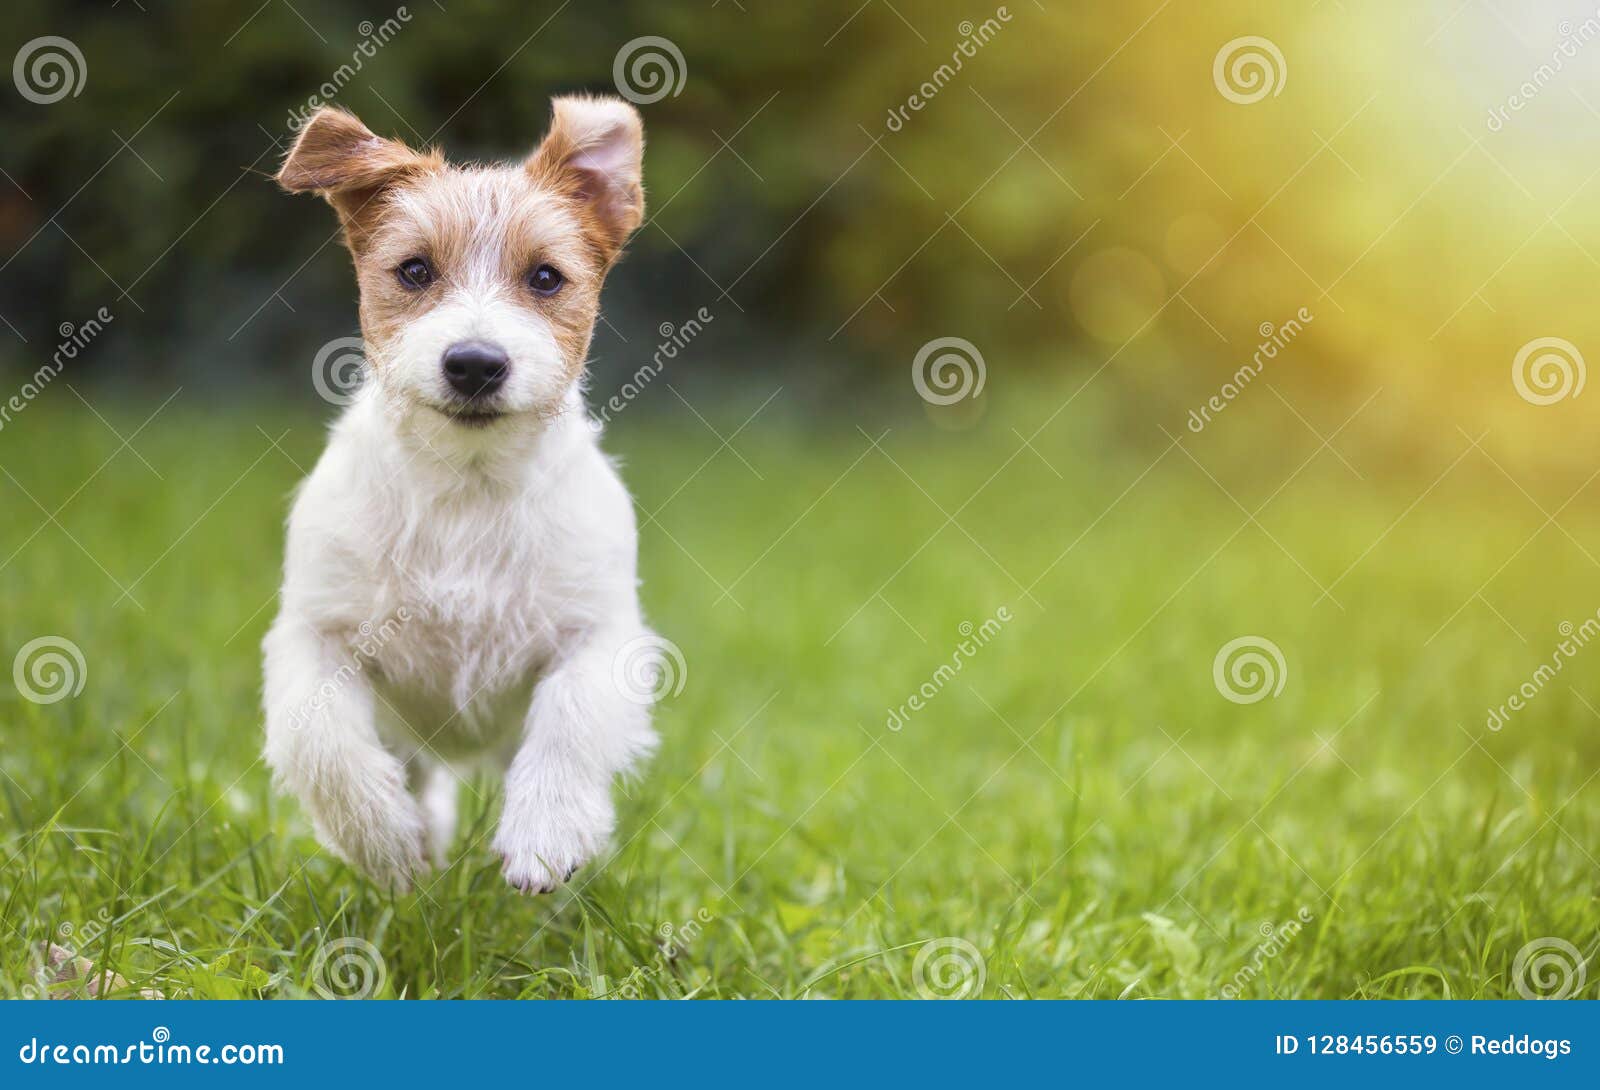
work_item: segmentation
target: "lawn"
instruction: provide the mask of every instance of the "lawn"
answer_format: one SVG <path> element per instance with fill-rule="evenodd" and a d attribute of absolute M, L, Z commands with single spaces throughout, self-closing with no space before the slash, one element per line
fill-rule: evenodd
<path fill-rule="evenodd" d="M 58 389 L 0 429 L 0 667 L 38 636 L 70 639 L 84 662 L 60 700 L 38 704 L 0 683 L 0 995 L 32 994 L 47 942 L 165 996 L 621 997 L 1513 997 L 1534 990 L 1600 995 L 1600 782 L 1600 647 L 1583 647 L 1497 730 L 1485 722 L 1600 605 L 1598 485 L 1523 469 L 1511 452 L 1452 433 L 1401 458 L 1367 433 L 1382 400 L 1327 446 L 1258 390 L 1262 428 L 1237 409 L 1202 433 L 1115 422 L 1087 397 L 1054 418 L 1055 394 L 994 406 L 968 431 L 846 407 L 822 426 L 781 395 L 733 437 L 756 405 L 620 415 L 609 436 L 641 509 L 644 600 L 653 623 L 682 650 L 681 689 L 659 706 L 660 757 L 625 793 L 614 854 L 551 897 L 523 898 L 506 889 L 487 844 L 499 804 L 494 783 L 469 780 L 455 863 L 412 894 L 391 897 L 318 850 L 294 802 L 275 796 L 260 756 L 258 643 L 273 613 L 287 492 L 318 455 L 324 418 L 308 411 L 236 408 L 213 415 L 191 394 L 155 409 Z M 1270 641 L 1265 690 L 1214 670 L 1219 650 L 1239 638 Z M 1324 435 L 1350 411 L 1300 406 Z"/>

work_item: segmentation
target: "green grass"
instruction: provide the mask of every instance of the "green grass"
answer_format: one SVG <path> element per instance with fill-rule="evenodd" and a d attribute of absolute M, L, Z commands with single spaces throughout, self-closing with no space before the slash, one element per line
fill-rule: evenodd
<path fill-rule="evenodd" d="M 1513 959 L 1531 939 L 1563 938 L 1591 960 L 1580 996 L 1600 995 L 1600 782 L 1600 645 L 1587 648 L 1500 732 L 1484 718 L 1556 650 L 1559 626 L 1600 609 L 1600 527 L 1591 486 L 1546 524 L 1577 485 L 1510 469 L 1520 486 L 1462 436 L 1397 464 L 1352 429 L 1338 440 L 1349 468 L 1290 418 L 1271 432 L 1231 419 L 1163 454 L 1166 440 L 1127 446 L 1089 412 L 1064 413 L 1021 447 L 1060 398 L 990 414 L 973 430 L 946 433 L 919 420 L 856 429 L 786 420 L 782 398 L 726 447 L 701 421 L 622 416 L 610 439 L 642 507 L 645 608 L 685 655 L 686 685 L 660 708 L 661 755 L 623 799 L 616 855 L 550 898 L 520 898 L 505 888 L 487 845 L 498 803 L 492 782 L 471 781 L 455 863 L 419 892 L 391 897 L 319 851 L 295 804 L 274 795 L 260 755 L 258 642 L 273 613 L 287 491 L 320 450 L 321 420 L 277 411 L 209 416 L 184 396 L 118 450 L 148 411 L 128 409 L 102 423 L 57 390 L 0 430 L 0 668 L 31 638 L 60 634 L 80 647 L 88 670 L 81 694 L 43 706 L 0 679 L 0 994 L 21 995 L 37 980 L 42 944 L 72 931 L 96 966 L 173 997 L 304 996 L 329 982 L 320 950 L 346 936 L 370 943 L 383 963 L 380 995 L 403 997 L 910 997 L 928 990 L 930 940 L 959 937 L 977 948 L 985 997 L 1389 997 L 1516 997 Z M 1270 637 L 1288 663 L 1281 694 L 1246 706 L 1222 699 L 1211 675 L 1220 646 L 1244 634 Z M 1013 617 L 895 731 L 885 721 L 957 651 L 962 626 L 1004 609 Z M 746 414 L 707 412 L 725 436 Z"/>

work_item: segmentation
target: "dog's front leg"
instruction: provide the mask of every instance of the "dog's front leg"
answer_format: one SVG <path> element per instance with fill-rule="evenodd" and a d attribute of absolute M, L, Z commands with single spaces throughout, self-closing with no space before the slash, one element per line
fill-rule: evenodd
<path fill-rule="evenodd" d="M 563 656 L 535 688 L 521 743 L 506 774 L 504 809 L 493 845 L 503 858 L 505 875 L 511 886 L 526 892 L 551 892 L 606 846 L 615 822 L 611 780 L 655 748 L 647 701 L 615 680 L 617 658 L 634 642 L 649 635 L 643 629 L 629 627 L 598 634 Z"/>
<path fill-rule="evenodd" d="M 361 665 L 347 647 L 309 624 L 281 615 L 265 639 L 266 758 L 281 785 L 300 798 L 323 845 L 379 882 L 404 890 L 423 865 L 424 821 L 420 806 L 408 791 L 404 763 L 382 746 L 375 725 L 373 696 Z"/>

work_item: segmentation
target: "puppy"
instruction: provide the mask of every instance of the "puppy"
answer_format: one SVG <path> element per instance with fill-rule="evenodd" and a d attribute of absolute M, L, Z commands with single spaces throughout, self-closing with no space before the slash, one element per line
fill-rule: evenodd
<path fill-rule="evenodd" d="M 623 659 L 653 644 L 636 599 L 636 530 L 631 501 L 588 419 L 579 389 L 604 278 L 643 216 L 641 121 L 632 106 L 611 98 L 556 98 L 549 133 L 525 162 L 462 168 L 375 135 L 350 113 L 324 107 L 303 126 L 276 179 L 286 190 L 320 194 L 335 208 L 356 273 L 369 376 L 332 430 L 327 448 L 292 504 L 279 615 L 264 641 L 265 757 L 281 786 L 299 798 L 324 846 L 383 884 L 404 890 L 430 862 L 442 866 L 454 831 L 457 769 L 484 763 L 504 772 L 504 805 L 493 842 L 509 884 L 522 891 L 550 892 L 603 849 L 614 827 L 611 781 L 653 751 L 648 695 L 626 682 Z"/>

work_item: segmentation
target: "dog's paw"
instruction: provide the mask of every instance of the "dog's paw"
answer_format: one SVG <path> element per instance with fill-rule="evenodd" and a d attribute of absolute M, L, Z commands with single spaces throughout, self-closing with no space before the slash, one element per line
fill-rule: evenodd
<path fill-rule="evenodd" d="M 425 850 L 424 833 L 418 828 L 414 840 L 409 830 L 395 830 L 395 840 L 378 844 L 367 842 L 362 845 L 360 853 L 350 861 L 375 884 L 401 894 L 410 892 L 414 885 L 431 873 L 433 866 Z"/>
<path fill-rule="evenodd" d="M 570 879 L 577 870 L 601 852 L 609 839 L 612 824 L 608 802 L 602 815 L 531 807 L 513 808 L 509 804 L 493 843 L 493 848 L 501 856 L 503 875 L 512 887 L 524 893 L 550 893 Z"/>
<path fill-rule="evenodd" d="M 363 873 L 376 884 L 402 893 L 408 891 L 416 880 L 429 870 L 426 853 L 426 821 L 421 807 L 406 789 L 402 778 L 384 777 L 362 784 L 360 789 L 333 796 L 325 794 L 311 806 L 314 827 L 320 842 L 334 854 Z"/>
<path fill-rule="evenodd" d="M 544 863 L 542 856 L 535 857 L 531 864 L 519 861 L 514 853 L 501 852 L 502 874 L 509 885 L 520 893 L 539 895 L 552 893 L 572 878 L 581 867 L 581 862 L 568 865 L 560 875 Z"/>

